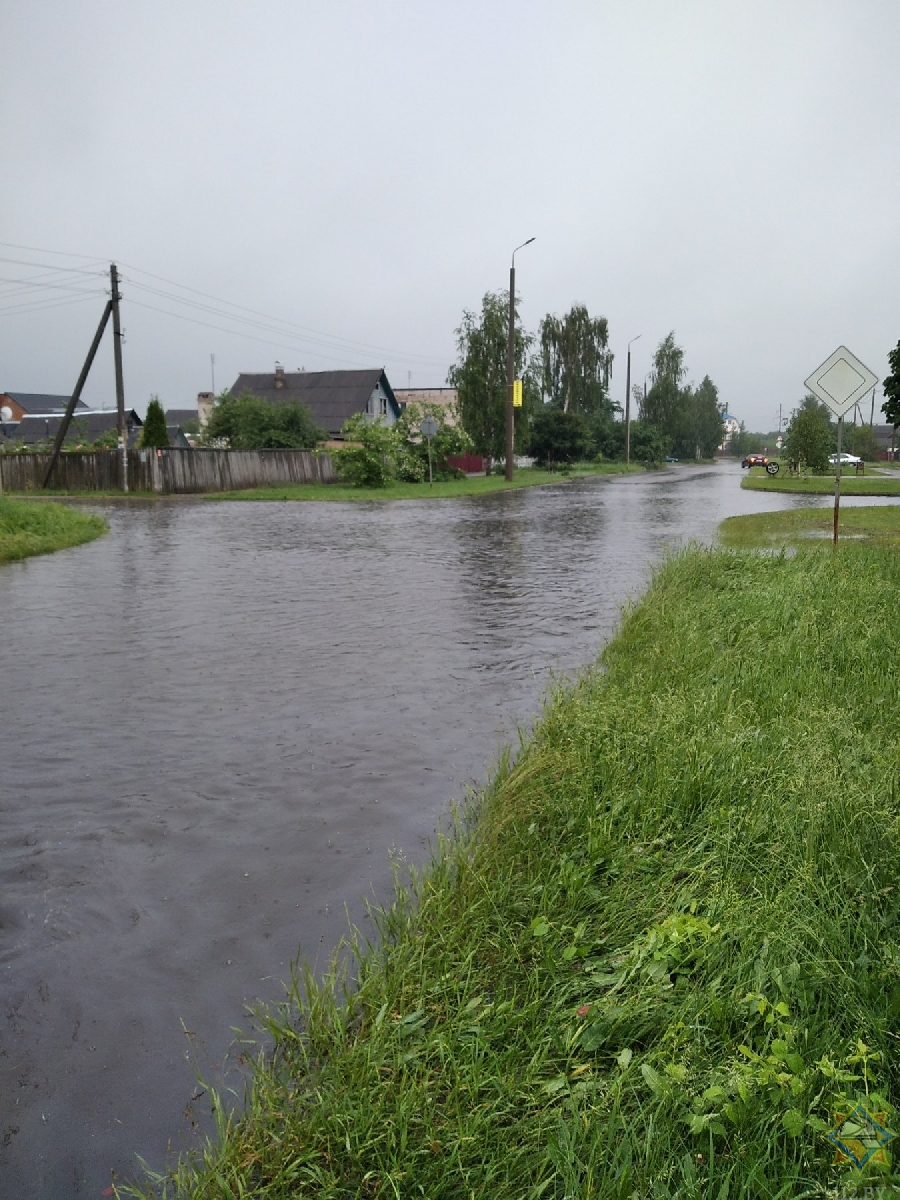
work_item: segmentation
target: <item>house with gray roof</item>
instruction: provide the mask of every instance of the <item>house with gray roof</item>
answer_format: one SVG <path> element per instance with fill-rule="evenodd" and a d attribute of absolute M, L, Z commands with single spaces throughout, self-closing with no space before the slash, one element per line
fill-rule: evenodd
<path fill-rule="evenodd" d="M 362 413 L 391 425 L 399 418 L 401 410 L 383 368 L 310 372 L 287 372 L 277 363 L 273 373 L 245 373 L 240 375 L 230 390 L 230 395 L 236 398 L 246 391 L 274 404 L 299 401 L 308 407 L 315 422 L 328 433 L 330 438 L 340 438 L 343 424 L 349 417 Z"/>
<path fill-rule="evenodd" d="M 64 445 L 69 447 L 92 444 L 109 431 L 117 431 L 117 414 L 115 410 L 86 410 L 82 412 L 76 410 L 66 434 Z M 16 423 L 4 424 L 3 429 L 7 441 L 29 445 L 53 441 L 62 419 L 62 414 L 48 415 L 28 414 Z M 125 411 L 128 447 L 135 446 L 142 428 L 142 420 L 132 408 Z"/>
<path fill-rule="evenodd" d="M 29 415 L 51 415 L 64 413 L 71 398 L 65 395 L 20 393 L 21 392 L 2 392 L 0 396 L 0 408 L 10 408 L 12 421 L 18 421 Z M 88 411 L 88 407 L 83 401 L 78 400 L 75 412 Z"/>

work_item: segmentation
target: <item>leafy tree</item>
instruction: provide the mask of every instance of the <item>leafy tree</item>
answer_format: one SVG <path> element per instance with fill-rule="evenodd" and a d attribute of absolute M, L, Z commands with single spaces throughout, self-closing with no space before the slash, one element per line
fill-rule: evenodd
<path fill-rule="evenodd" d="M 707 374 L 698 388 L 681 384 L 685 374 L 683 349 L 676 344 L 673 330 L 660 343 L 654 355 L 653 383 L 646 397 L 638 400 L 642 420 L 658 428 L 668 437 L 675 453 L 682 457 L 712 457 L 724 438 L 724 424 L 718 398 L 718 390 Z"/>
<path fill-rule="evenodd" d="M 748 454 L 761 452 L 763 445 L 776 442 L 777 434 L 773 434 L 767 442 L 767 435 L 760 433 L 746 431 L 745 423 L 741 422 L 739 432 L 733 435 L 730 444 L 733 455 L 738 458 L 745 458 Z"/>
<path fill-rule="evenodd" d="M 630 450 L 633 461 L 649 465 L 662 462 L 670 453 L 671 441 L 665 432 L 643 420 L 639 420 L 631 423 L 630 438 Z"/>
<path fill-rule="evenodd" d="M 725 437 L 725 425 L 719 400 L 717 387 L 707 374 L 700 385 L 692 394 L 695 444 L 701 458 L 712 458 Z"/>
<path fill-rule="evenodd" d="M 897 345 L 889 354 L 888 359 L 891 373 L 883 382 L 884 400 L 882 411 L 889 422 L 893 425 L 895 430 L 900 423 L 900 340 Z"/>
<path fill-rule="evenodd" d="M 790 460 L 806 465 L 809 469 L 821 473 L 828 469 L 828 458 L 833 450 L 832 432 L 829 421 L 818 407 L 801 405 L 792 416 L 785 441 L 785 447 Z"/>
<path fill-rule="evenodd" d="M 396 477 L 397 460 L 401 449 L 401 442 L 396 426 L 390 426 L 378 420 L 372 420 L 366 413 L 359 413 L 347 419 L 341 429 L 346 445 L 331 453 L 339 476 L 358 487 L 384 487 Z"/>
<path fill-rule="evenodd" d="M 844 444 L 847 451 L 867 461 L 876 460 L 879 449 L 873 431 L 868 424 L 844 426 Z"/>
<path fill-rule="evenodd" d="M 457 389 L 460 419 L 476 453 L 498 460 L 505 456 L 507 393 L 507 352 L 509 292 L 502 291 L 484 294 L 480 314 L 466 310 L 456 333 L 459 361 L 448 371 L 447 384 Z M 528 360 L 533 338 L 520 327 L 517 310 L 515 330 L 515 375 L 523 380 L 523 407 L 515 409 L 515 438 L 517 443 L 525 438 L 530 413 L 539 393 L 535 372 Z"/>
<path fill-rule="evenodd" d="M 548 314 L 541 323 L 540 330 L 542 389 L 552 405 L 563 410 L 590 414 L 609 404 L 607 389 L 612 356 L 608 346 L 608 323 L 605 317 L 591 318 L 585 305 L 574 305 L 563 318 Z"/>
<path fill-rule="evenodd" d="M 227 392 L 218 398 L 205 431 L 205 440 L 209 442 L 224 441 L 231 449 L 254 449 L 273 448 L 310 449 L 327 437 L 326 432 L 317 426 L 308 407 L 298 400 L 291 399 L 275 404 L 246 391 L 235 398 Z"/>
<path fill-rule="evenodd" d="M 140 446 L 144 448 L 168 448 L 170 444 L 166 423 L 164 410 L 158 397 L 154 395 L 149 402 L 140 438 Z"/>
<path fill-rule="evenodd" d="M 585 457 L 589 444 L 589 432 L 587 422 L 581 413 L 548 406 L 534 416 L 531 427 L 530 451 L 540 465 L 550 465 L 574 462 Z"/>

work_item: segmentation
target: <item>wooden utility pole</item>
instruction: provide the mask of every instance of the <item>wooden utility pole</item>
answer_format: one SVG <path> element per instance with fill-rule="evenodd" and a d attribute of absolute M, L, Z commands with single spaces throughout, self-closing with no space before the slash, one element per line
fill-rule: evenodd
<path fill-rule="evenodd" d="M 514 393 L 515 371 L 515 254 L 518 250 L 532 243 L 536 238 L 532 237 L 514 249 L 511 260 L 510 277 L 507 352 L 507 390 L 506 413 L 506 450 L 505 479 L 509 482 L 513 481 L 514 467 Z"/>
<path fill-rule="evenodd" d="M 52 473 L 57 462 L 67 431 L 107 324 L 112 311 L 112 300 L 106 303 L 104 311 L 75 387 L 57 431 L 51 455 L 51 459 L 43 483 L 44 489 L 49 486 Z"/>
<path fill-rule="evenodd" d="M 111 293 L 111 309 L 113 322 L 115 379 L 117 410 L 118 437 L 121 471 L 121 486 L 124 493 L 128 493 L 127 460 L 127 432 L 125 420 L 125 409 L 121 343 L 122 339 L 119 308 L 120 294 L 118 290 L 117 266 L 113 263 L 110 267 Z"/>

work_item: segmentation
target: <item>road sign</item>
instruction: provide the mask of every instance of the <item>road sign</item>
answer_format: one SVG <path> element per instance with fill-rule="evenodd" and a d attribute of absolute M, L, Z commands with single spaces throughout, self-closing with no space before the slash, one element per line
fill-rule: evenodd
<path fill-rule="evenodd" d="M 805 385 L 813 395 L 826 404 L 836 416 L 841 417 L 878 383 L 878 377 L 845 347 L 841 346 L 805 380 Z"/>
<path fill-rule="evenodd" d="M 426 416 L 420 424 L 419 428 L 422 435 L 429 439 L 433 437 L 437 434 L 439 426 L 437 421 L 432 416 Z"/>

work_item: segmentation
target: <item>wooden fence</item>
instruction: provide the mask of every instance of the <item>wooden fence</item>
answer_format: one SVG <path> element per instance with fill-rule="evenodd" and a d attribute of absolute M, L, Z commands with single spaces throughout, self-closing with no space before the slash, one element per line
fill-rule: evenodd
<path fill-rule="evenodd" d="M 176 494 L 227 491 L 290 483 L 334 483 L 336 476 L 330 454 L 301 450 L 276 450 L 148 449 L 128 451 L 128 482 L 130 491 Z M 50 489 L 70 492 L 121 490 L 120 457 L 117 450 L 88 453 L 71 452 L 60 455 L 50 483 Z M 50 460 L 49 454 L 0 454 L 0 491 L 21 492 L 41 490 Z"/>

